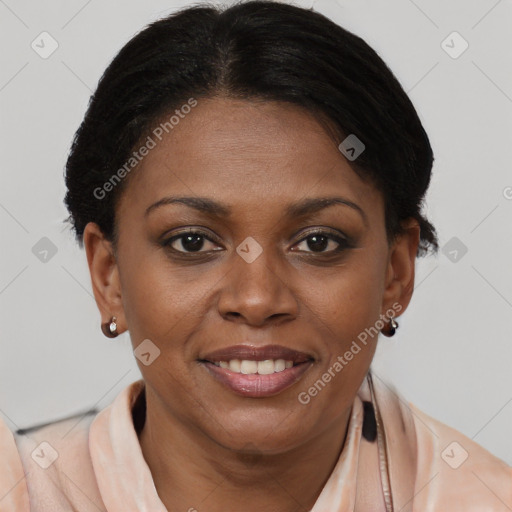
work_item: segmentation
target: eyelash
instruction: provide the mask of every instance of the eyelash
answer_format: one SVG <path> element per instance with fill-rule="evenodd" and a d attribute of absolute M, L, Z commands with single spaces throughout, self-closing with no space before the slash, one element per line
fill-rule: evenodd
<path fill-rule="evenodd" d="M 310 254 L 329 255 L 337 254 L 345 250 L 353 247 L 351 240 L 328 230 L 316 229 L 307 232 L 295 245 L 305 241 L 309 238 L 315 236 L 324 236 L 331 240 L 335 240 L 339 245 L 335 250 L 317 252 L 313 251 L 298 251 L 301 252 L 305 252 Z M 203 251 L 180 251 L 173 248 L 171 246 L 173 242 L 188 236 L 198 235 L 213 243 L 217 243 L 212 237 L 208 236 L 205 232 L 198 230 L 191 229 L 187 231 L 177 234 L 162 242 L 162 246 L 179 255 L 196 255 L 214 253 L 217 250 Z"/>

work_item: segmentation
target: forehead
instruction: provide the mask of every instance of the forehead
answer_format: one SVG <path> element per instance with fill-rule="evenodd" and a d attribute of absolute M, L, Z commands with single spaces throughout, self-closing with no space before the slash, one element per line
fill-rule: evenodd
<path fill-rule="evenodd" d="M 149 205 L 168 195 L 209 196 L 221 202 L 259 209 L 263 204 L 282 205 L 307 197 L 341 194 L 348 199 L 375 207 L 380 201 L 380 195 L 371 184 L 363 181 L 353 170 L 323 126 L 311 113 L 299 107 L 284 103 L 211 98 L 198 100 L 197 105 L 188 113 L 174 119 L 175 124 L 161 135 L 161 141 L 152 134 L 155 145 L 137 167 L 124 195 L 128 196 L 131 208 L 139 203 Z M 162 123 L 170 118 L 171 113 L 163 118 Z"/>

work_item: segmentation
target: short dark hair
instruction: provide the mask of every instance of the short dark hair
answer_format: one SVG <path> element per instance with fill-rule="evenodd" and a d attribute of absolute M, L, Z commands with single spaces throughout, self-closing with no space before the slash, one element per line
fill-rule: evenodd
<path fill-rule="evenodd" d="M 287 102 L 304 108 L 334 129 L 332 135 L 339 143 L 352 133 L 365 144 L 365 150 L 350 166 L 360 177 L 374 184 L 384 196 L 386 230 L 389 242 L 403 232 L 401 221 L 411 217 L 417 219 L 421 229 L 418 256 L 439 250 L 436 230 L 421 211 L 430 180 L 434 158 L 430 142 L 411 101 L 392 72 L 378 55 L 365 41 L 315 11 L 271 0 L 252 0 L 221 8 L 206 3 L 183 9 L 150 24 L 136 35 L 120 50 L 103 74 L 88 106 L 84 119 L 75 135 L 66 165 L 65 175 L 67 190 L 65 201 L 78 241 L 82 244 L 84 228 L 89 221 L 97 223 L 106 237 L 116 242 L 115 207 L 127 180 L 123 181 L 104 197 L 98 198 L 96 193 L 128 159 L 136 146 L 161 117 L 193 99 L 219 96 L 240 99 Z"/>

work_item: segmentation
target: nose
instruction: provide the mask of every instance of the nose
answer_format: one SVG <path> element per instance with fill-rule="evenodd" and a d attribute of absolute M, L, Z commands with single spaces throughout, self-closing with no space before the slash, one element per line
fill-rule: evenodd
<path fill-rule="evenodd" d="M 280 323 L 296 318 L 298 311 L 298 305 L 291 286 L 289 273 L 285 272 L 271 255 L 271 250 L 266 249 L 255 260 L 249 263 L 235 253 L 229 271 L 224 278 L 224 285 L 219 298 L 218 307 L 220 315 L 226 320 L 249 324 L 253 326 L 260 326 L 270 323 Z"/>

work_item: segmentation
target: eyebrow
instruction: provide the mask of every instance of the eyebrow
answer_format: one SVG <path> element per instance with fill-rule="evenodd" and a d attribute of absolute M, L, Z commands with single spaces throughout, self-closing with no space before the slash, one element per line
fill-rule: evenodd
<path fill-rule="evenodd" d="M 295 203 L 288 205 L 285 209 L 285 215 L 289 217 L 301 217 L 315 213 L 333 205 L 341 205 L 349 207 L 358 212 L 366 224 L 368 224 L 367 216 L 363 209 L 357 204 L 343 197 L 336 196 L 330 197 L 307 198 Z M 165 205 L 176 204 L 182 204 L 206 214 L 219 217 L 227 217 L 231 215 L 232 209 L 228 206 L 205 197 L 168 196 L 161 199 L 148 207 L 145 212 L 145 217 L 154 210 Z"/>

